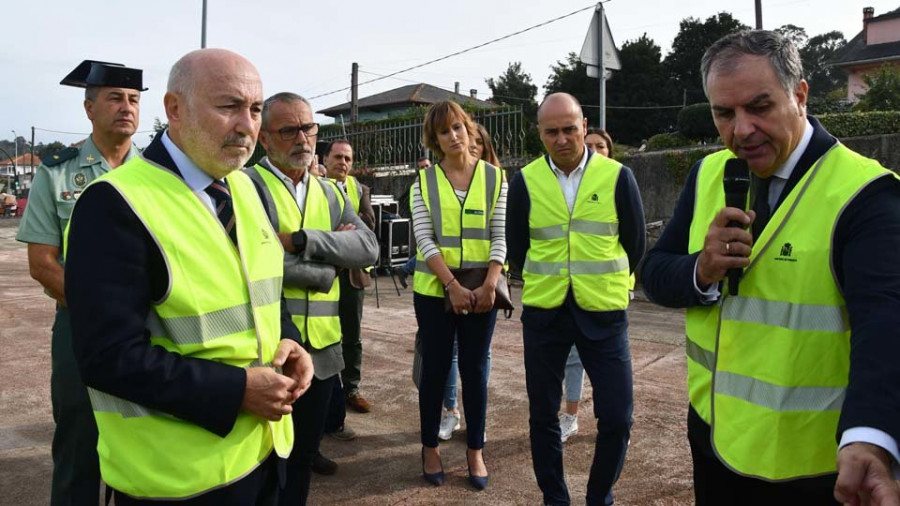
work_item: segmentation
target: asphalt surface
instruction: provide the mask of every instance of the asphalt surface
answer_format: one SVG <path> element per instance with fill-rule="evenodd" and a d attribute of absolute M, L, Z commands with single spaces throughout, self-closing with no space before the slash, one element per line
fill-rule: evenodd
<path fill-rule="evenodd" d="M 375 406 L 370 414 L 349 413 L 347 424 L 359 434 L 355 441 L 343 442 L 325 437 L 321 451 L 340 464 L 336 476 L 314 476 L 310 505 L 490 504 L 495 505 L 541 504 L 531 465 L 521 328 L 517 313 L 511 320 L 499 320 L 494 336 L 485 455 L 491 478 L 488 490 L 477 492 L 466 483 L 465 426 L 440 448 L 448 480 L 442 488 L 426 484 L 420 476 L 417 393 L 411 380 L 415 320 L 410 289 L 395 292 L 389 278 L 379 278 L 379 305 L 372 287 L 366 296 L 363 324 L 364 355 L 362 392 Z M 49 386 L 50 368 L 50 332 L 55 306 L 28 274 L 25 246 L 13 240 L 18 220 L 0 220 L 0 505 L 48 505 L 53 431 Z M 661 308 L 637 299 L 629 311 L 635 383 L 635 422 L 626 464 L 614 491 L 617 505 L 692 505 L 690 454 L 686 438 L 686 370 L 683 346 L 683 312 Z M 593 448 L 593 439 L 591 386 L 586 382 L 579 418 L 580 432 L 564 445 L 567 479 L 574 505 L 583 502 Z"/>

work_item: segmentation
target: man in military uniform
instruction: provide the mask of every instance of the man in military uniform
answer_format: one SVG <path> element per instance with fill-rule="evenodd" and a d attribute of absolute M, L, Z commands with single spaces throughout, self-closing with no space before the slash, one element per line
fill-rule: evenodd
<path fill-rule="evenodd" d="M 63 238 L 75 201 L 92 180 L 117 167 L 139 153 L 131 141 L 139 122 L 139 105 L 142 88 L 142 70 L 124 67 L 120 64 L 85 60 L 59 84 L 85 88 L 84 109 L 93 126 L 91 135 L 77 147 L 69 147 L 45 159 L 35 176 L 29 197 L 29 204 L 16 238 L 28 244 L 28 261 L 31 275 L 57 303 L 57 312 L 52 333 L 52 352 L 51 396 L 56 427 L 52 445 L 53 470 L 51 504 L 97 504 L 99 500 L 100 477 L 97 450 L 97 430 L 88 396 L 77 369 L 72 349 L 69 317 L 64 292 L 64 273 L 61 258 Z"/>

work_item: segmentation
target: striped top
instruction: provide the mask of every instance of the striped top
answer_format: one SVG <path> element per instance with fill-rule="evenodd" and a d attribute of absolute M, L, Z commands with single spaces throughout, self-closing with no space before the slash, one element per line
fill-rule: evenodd
<path fill-rule="evenodd" d="M 418 249 L 422 254 L 425 260 L 440 253 L 438 245 L 435 241 L 434 225 L 430 214 L 421 194 L 418 179 L 413 185 L 411 190 L 412 198 L 412 215 L 413 229 Z M 490 221 L 490 260 L 503 264 L 506 259 L 507 250 L 505 232 L 506 210 L 507 190 L 508 186 L 505 180 L 501 179 L 500 193 Z M 454 189 L 461 204 L 467 195 L 467 190 Z"/>

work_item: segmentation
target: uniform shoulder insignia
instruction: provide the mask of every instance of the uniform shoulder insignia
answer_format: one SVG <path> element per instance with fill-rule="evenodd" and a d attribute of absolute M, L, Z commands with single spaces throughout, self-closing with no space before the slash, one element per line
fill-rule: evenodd
<path fill-rule="evenodd" d="M 45 157 L 42 161 L 45 166 L 49 167 L 53 167 L 78 156 L 79 152 L 78 148 L 72 147 L 68 147 L 49 156 Z"/>

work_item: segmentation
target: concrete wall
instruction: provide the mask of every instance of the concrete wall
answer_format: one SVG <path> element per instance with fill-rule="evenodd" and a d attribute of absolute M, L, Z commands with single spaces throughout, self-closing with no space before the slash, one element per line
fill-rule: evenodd
<path fill-rule="evenodd" d="M 642 194 L 646 219 L 648 223 L 661 220 L 667 221 L 671 216 L 683 185 L 683 181 L 676 181 L 674 176 L 667 171 L 663 152 L 653 152 L 636 155 L 623 162 L 632 169 Z M 900 173 L 900 133 L 897 134 L 869 136 L 841 139 L 847 147 L 863 155 L 878 160 L 882 165 Z M 360 179 L 373 188 L 372 194 L 392 194 L 401 201 L 401 214 L 408 216 L 408 201 L 406 196 L 415 176 L 410 174 L 399 176 L 371 178 L 364 177 Z"/>

